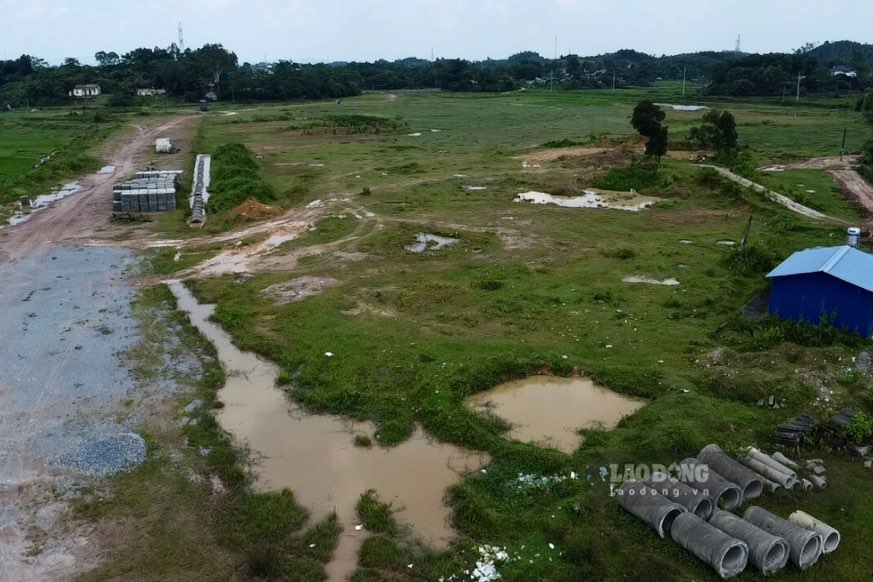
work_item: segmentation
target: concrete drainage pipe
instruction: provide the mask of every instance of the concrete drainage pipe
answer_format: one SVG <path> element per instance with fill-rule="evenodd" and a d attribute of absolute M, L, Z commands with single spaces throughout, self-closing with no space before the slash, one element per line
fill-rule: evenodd
<path fill-rule="evenodd" d="M 749 549 L 746 543 L 732 537 L 696 516 L 689 513 L 684 513 L 675 519 L 671 532 L 671 536 L 677 543 L 713 568 L 721 578 L 727 578 L 740 574 L 746 567 L 749 555 Z"/>
<path fill-rule="evenodd" d="M 777 483 L 787 490 L 792 489 L 797 481 L 796 473 L 789 474 L 781 471 L 771 466 L 751 453 L 747 453 L 738 457 L 739 461 L 750 469 L 762 476 L 768 480 Z"/>
<path fill-rule="evenodd" d="M 708 465 L 714 470 L 727 479 L 737 484 L 742 488 L 744 499 L 751 499 L 759 497 L 763 491 L 764 486 L 763 479 L 753 471 L 730 457 L 716 444 L 710 444 L 702 449 L 697 457 L 699 461 Z"/>
<path fill-rule="evenodd" d="M 746 510 L 742 518 L 771 534 L 783 538 L 789 543 L 789 557 L 791 562 L 803 571 L 817 562 L 822 553 L 822 536 L 817 532 L 805 529 L 767 511 L 762 508 L 753 506 Z"/>
<path fill-rule="evenodd" d="M 765 575 L 776 573 L 785 567 L 789 558 L 789 544 L 784 538 L 773 535 L 731 513 L 719 510 L 715 512 L 709 521 L 710 524 L 729 535 L 746 543 L 749 548 L 749 562 Z"/>
<path fill-rule="evenodd" d="M 655 473 L 647 483 L 651 487 L 670 500 L 683 506 L 690 512 L 707 521 L 715 509 L 715 501 L 702 489 L 694 488 L 663 473 Z"/>
<path fill-rule="evenodd" d="M 794 461 L 790 459 L 785 456 L 780 452 L 777 451 L 770 455 L 772 459 L 783 465 L 792 469 L 798 469 L 798 464 Z"/>
<path fill-rule="evenodd" d="M 679 475 L 679 480 L 694 488 L 705 491 L 725 509 L 732 509 L 740 506 L 743 502 L 743 496 L 742 489 L 736 484 L 724 478 L 706 465 L 693 458 L 687 458 L 680 462 Z"/>
<path fill-rule="evenodd" d="M 808 530 L 814 531 L 822 535 L 823 539 L 822 554 L 828 554 L 836 550 L 840 543 L 841 537 L 839 531 L 802 511 L 799 510 L 792 513 L 789 517 L 789 521 Z"/>
<path fill-rule="evenodd" d="M 617 493 L 622 508 L 651 526 L 662 539 L 670 532 L 675 519 L 687 511 L 685 507 L 671 501 L 652 488 L 640 482 L 625 482 Z"/>

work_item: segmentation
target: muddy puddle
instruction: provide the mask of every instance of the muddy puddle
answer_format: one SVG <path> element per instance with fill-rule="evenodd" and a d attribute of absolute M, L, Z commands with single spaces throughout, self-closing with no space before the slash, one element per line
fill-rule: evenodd
<path fill-rule="evenodd" d="M 489 412 L 508 421 L 513 425 L 507 436 L 517 440 L 545 445 L 571 454 L 581 443 L 581 436 L 576 432 L 581 428 L 603 427 L 614 428 L 622 417 L 629 415 L 645 405 L 645 401 L 629 398 L 598 385 L 586 378 L 563 378 L 548 376 L 533 376 L 525 379 L 506 383 L 468 398 L 467 405 L 482 413 Z"/>
<path fill-rule="evenodd" d="M 6 226 L 15 226 L 29 220 L 33 213 L 45 209 L 52 203 L 63 199 L 78 192 L 82 186 L 77 182 L 71 182 L 58 189 L 46 194 L 40 195 L 35 198 L 31 199 L 31 204 L 29 208 L 18 211 L 8 218 L 8 223 L 5 225 L 0 224 L 0 230 Z"/>
<path fill-rule="evenodd" d="M 425 233 L 419 233 L 416 237 L 416 241 L 414 244 L 405 246 L 405 250 L 414 253 L 421 253 L 428 250 L 438 251 L 458 243 L 460 239 L 450 237 L 446 237 Z"/>
<path fill-rule="evenodd" d="M 612 209 L 637 212 L 643 210 L 660 201 L 658 198 L 642 196 L 634 192 L 624 193 L 593 190 L 586 190 L 583 196 L 558 196 L 542 192 L 532 191 L 521 193 L 516 196 L 515 202 L 528 202 L 535 204 L 555 205 L 567 208 L 598 209 Z"/>
<path fill-rule="evenodd" d="M 333 561 L 328 567 L 331 580 L 342 580 L 356 569 L 357 549 L 367 533 L 357 528 L 355 506 L 360 494 L 374 488 L 383 500 L 393 504 L 399 522 L 409 525 L 417 536 L 432 545 L 443 548 L 454 535 L 450 522 L 450 510 L 442 503 L 446 488 L 458 481 L 462 474 L 477 469 L 489 461 L 487 455 L 465 450 L 429 439 L 419 427 L 412 438 L 391 449 L 355 447 L 352 441 L 357 434 L 374 435 L 375 427 L 370 423 L 357 423 L 335 416 L 305 414 L 275 386 L 276 366 L 234 346 L 229 335 L 209 320 L 215 306 L 200 305 L 180 281 L 169 281 L 168 285 L 178 300 L 179 309 L 187 313 L 192 323 L 214 344 L 228 376 L 218 398 L 226 405 L 216 416 L 220 424 L 253 453 L 257 490 L 291 489 L 300 503 L 310 509 L 313 523 L 336 511 L 344 530 Z M 342 354 L 330 355 L 341 359 Z"/>

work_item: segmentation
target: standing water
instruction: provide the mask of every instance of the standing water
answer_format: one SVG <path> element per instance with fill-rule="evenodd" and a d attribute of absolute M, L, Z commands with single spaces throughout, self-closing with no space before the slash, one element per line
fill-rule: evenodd
<path fill-rule="evenodd" d="M 335 511 L 345 531 L 327 571 L 331 580 L 343 580 L 355 570 L 359 547 L 364 535 L 356 531 L 355 507 L 360 494 L 374 488 L 385 502 L 393 502 L 399 521 L 408 523 L 419 537 L 436 547 L 445 548 L 454 534 L 450 524 L 450 510 L 443 503 L 445 489 L 458 481 L 462 473 L 478 469 L 488 461 L 487 455 L 465 450 L 429 439 L 419 427 L 409 440 L 391 449 L 354 447 L 354 434 L 372 434 L 376 427 L 370 423 L 355 423 L 343 417 L 307 414 L 296 406 L 274 385 L 278 370 L 276 366 L 236 347 L 227 333 L 210 321 L 215 306 L 200 305 L 181 281 L 167 281 L 180 309 L 188 314 L 193 325 L 214 344 L 226 373 L 226 383 L 217 396 L 225 405 L 216 416 L 221 426 L 251 450 L 257 466 L 256 488 L 263 491 L 287 488 L 293 491 L 299 502 L 310 510 L 315 521 Z"/>
<path fill-rule="evenodd" d="M 474 395 L 467 400 L 468 405 L 482 412 L 491 412 L 513 424 L 508 436 L 521 441 L 547 445 L 567 453 L 572 453 L 581 443 L 579 428 L 615 428 L 620 419 L 645 405 L 644 401 L 629 398 L 597 385 L 587 378 L 563 378 L 548 376 L 533 376 L 522 380 L 505 383 L 491 390 Z"/>

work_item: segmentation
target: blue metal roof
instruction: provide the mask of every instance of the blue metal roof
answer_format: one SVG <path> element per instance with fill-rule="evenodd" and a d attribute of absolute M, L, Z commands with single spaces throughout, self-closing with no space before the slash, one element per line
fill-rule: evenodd
<path fill-rule="evenodd" d="M 837 247 L 822 247 L 796 252 L 767 275 L 768 278 L 773 278 L 816 273 L 821 272 L 866 290 L 873 292 L 873 255 L 858 250 L 845 245 Z"/>

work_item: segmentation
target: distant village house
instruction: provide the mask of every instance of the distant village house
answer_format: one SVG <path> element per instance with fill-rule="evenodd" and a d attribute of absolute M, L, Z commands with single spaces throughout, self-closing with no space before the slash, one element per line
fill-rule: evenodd
<path fill-rule="evenodd" d="M 101 89 L 99 84 L 81 84 L 75 86 L 69 93 L 70 96 L 76 98 L 92 98 L 101 95 Z"/>

